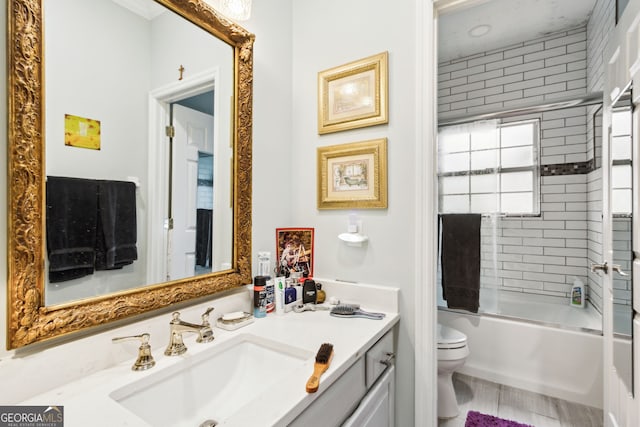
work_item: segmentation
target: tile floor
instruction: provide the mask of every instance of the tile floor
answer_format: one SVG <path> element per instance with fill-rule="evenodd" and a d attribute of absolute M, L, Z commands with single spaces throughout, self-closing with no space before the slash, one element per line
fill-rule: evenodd
<path fill-rule="evenodd" d="M 471 410 L 531 425 L 535 427 L 603 427 L 603 411 L 598 409 L 499 384 L 456 373 L 453 378 L 461 414 L 454 419 L 444 420 L 439 420 L 438 427 L 464 427 L 467 412 Z"/>

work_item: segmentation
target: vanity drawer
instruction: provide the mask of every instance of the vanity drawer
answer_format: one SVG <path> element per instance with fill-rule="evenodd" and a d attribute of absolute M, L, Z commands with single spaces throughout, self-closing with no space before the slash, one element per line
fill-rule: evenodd
<path fill-rule="evenodd" d="M 387 333 L 375 344 L 367 351 L 365 359 L 366 361 L 366 388 L 369 389 L 386 369 L 389 363 L 392 363 L 395 354 L 394 349 L 394 332 L 392 330 Z"/>
<path fill-rule="evenodd" d="M 358 405 L 361 399 L 366 393 L 364 373 L 365 371 L 365 363 L 363 358 L 360 358 L 335 382 L 326 390 L 322 392 L 322 380 L 320 383 L 320 389 L 318 392 L 322 393 L 310 406 L 292 422 L 289 426 L 307 427 L 320 427 L 339 426 L 353 411 Z"/>

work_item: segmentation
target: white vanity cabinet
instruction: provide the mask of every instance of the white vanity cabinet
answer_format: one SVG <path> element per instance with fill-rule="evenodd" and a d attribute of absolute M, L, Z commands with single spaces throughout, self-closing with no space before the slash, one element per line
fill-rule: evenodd
<path fill-rule="evenodd" d="M 395 353 L 394 342 L 394 330 L 392 329 L 373 345 L 336 381 L 325 391 L 289 425 L 295 427 L 326 427 L 330 426 L 361 427 L 390 427 L 394 426 L 395 371 L 393 361 Z"/>
<path fill-rule="evenodd" d="M 363 426 L 372 427 L 391 427 L 395 425 L 394 420 L 395 414 L 394 409 L 395 387 L 395 367 L 391 364 L 381 378 L 367 394 L 362 400 L 356 411 L 344 422 L 343 427 L 359 427 Z"/>

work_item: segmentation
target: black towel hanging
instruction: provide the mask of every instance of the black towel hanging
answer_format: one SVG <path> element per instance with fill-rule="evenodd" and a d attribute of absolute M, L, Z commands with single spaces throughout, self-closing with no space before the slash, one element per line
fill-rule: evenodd
<path fill-rule="evenodd" d="M 96 270 L 106 270 L 119 269 L 137 259 L 137 245 L 136 190 L 135 184 L 127 181 L 120 181 L 100 180 L 98 184 L 98 218 L 96 244 Z"/>
<path fill-rule="evenodd" d="M 97 182 L 93 180 L 63 177 L 48 176 L 46 186 L 46 227 L 47 249 L 49 264 L 49 281 L 53 283 L 62 282 L 83 277 L 92 274 L 94 270 L 97 217 Z"/>
<path fill-rule="evenodd" d="M 478 313 L 480 288 L 480 239 L 481 214 L 440 214 L 441 224 L 441 262 L 443 297 L 446 301 L 448 308 L 463 309 L 474 313 Z"/>

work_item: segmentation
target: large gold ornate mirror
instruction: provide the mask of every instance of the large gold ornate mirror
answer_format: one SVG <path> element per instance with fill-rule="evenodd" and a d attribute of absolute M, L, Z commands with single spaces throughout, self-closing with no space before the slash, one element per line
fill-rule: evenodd
<path fill-rule="evenodd" d="M 10 0 L 8 14 L 8 115 L 8 318 L 7 349 L 14 349 L 251 283 L 251 199 L 253 34 L 223 17 L 202 0 Z M 91 273 L 60 279 L 51 257 L 59 231 L 54 205 L 67 197 L 54 192 L 54 181 L 96 182 L 105 187 L 123 184 L 129 191 L 134 220 L 123 226 L 113 226 L 117 233 L 132 229 L 125 239 L 134 239 L 135 251 L 128 261 L 105 268 L 91 267 Z M 181 241 L 175 231 L 180 209 L 188 206 L 185 228 L 196 228 L 196 190 L 183 182 L 194 184 L 208 207 L 198 209 L 198 243 L 203 260 L 195 261 L 192 249 L 180 249 L 180 262 L 171 264 Z M 73 215 L 62 209 L 65 224 L 77 224 L 94 215 Z M 82 198 L 93 199 L 109 192 L 81 190 Z M 187 145 L 183 158 L 176 155 L 182 137 Z M 179 122 L 183 110 L 188 110 L 189 118 Z M 201 228 L 200 211 L 210 211 L 204 217 Z M 202 127 L 192 124 L 202 115 Z M 175 172 L 185 165 L 182 176 Z M 83 8 L 93 15 L 79 14 Z"/>

